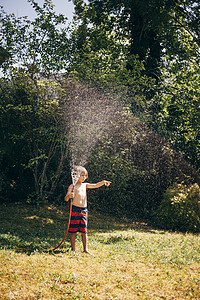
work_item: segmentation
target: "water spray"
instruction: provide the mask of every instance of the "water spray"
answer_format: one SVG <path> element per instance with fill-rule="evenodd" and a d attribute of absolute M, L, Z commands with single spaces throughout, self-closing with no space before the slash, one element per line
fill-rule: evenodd
<path fill-rule="evenodd" d="M 78 181 L 79 177 L 80 179 L 81 171 L 75 166 L 73 167 L 72 168 L 71 174 L 72 180 L 73 188 L 72 192 L 73 191 L 75 186 Z"/>

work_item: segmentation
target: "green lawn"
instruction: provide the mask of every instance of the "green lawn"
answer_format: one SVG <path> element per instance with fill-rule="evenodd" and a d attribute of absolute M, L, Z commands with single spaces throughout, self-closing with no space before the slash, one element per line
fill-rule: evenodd
<path fill-rule="evenodd" d="M 77 235 L 77 254 L 75 255 L 69 250 L 70 244 L 68 235 L 62 247 L 53 253 L 47 253 L 42 250 L 56 246 L 62 239 L 66 230 L 69 206 L 66 204 L 61 207 L 48 206 L 38 207 L 27 205 L 0 206 L 0 225 L 1 231 L 0 240 L 1 248 L 0 252 L 1 266 L 0 299 L 129 299 L 200 299 L 200 235 L 175 233 L 155 230 L 145 225 L 124 220 L 119 220 L 93 212 L 89 212 L 88 237 L 89 250 L 96 255 L 92 256 L 82 253 L 81 235 Z"/>

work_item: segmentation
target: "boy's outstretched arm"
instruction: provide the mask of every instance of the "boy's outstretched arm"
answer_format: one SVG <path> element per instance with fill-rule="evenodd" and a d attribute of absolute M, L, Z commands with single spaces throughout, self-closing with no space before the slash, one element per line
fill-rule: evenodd
<path fill-rule="evenodd" d="M 112 183 L 109 181 L 104 180 L 100 182 L 94 184 L 88 183 L 86 185 L 87 188 L 92 189 L 98 188 L 104 185 L 107 186 L 108 186 Z"/>

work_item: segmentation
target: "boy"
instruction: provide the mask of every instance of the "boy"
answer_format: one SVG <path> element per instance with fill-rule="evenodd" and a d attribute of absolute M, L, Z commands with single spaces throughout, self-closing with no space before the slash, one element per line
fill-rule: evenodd
<path fill-rule="evenodd" d="M 77 166 L 74 169 L 75 178 L 77 175 L 76 183 L 70 185 L 67 193 L 65 197 L 65 201 L 68 201 L 69 199 L 73 199 L 71 218 L 69 230 L 70 234 L 71 248 L 75 253 L 75 246 L 76 232 L 80 231 L 82 235 L 82 239 L 83 247 L 85 253 L 92 254 L 88 251 L 87 242 L 87 195 L 86 190 L 91 189 L 98 188 L 104 185 L 109 186 L 111 182 L 104 180 L 95 184 L 87 183 L 83 182 L 88 178 L 88 173 L 86 169 L 81 166 Z"/>

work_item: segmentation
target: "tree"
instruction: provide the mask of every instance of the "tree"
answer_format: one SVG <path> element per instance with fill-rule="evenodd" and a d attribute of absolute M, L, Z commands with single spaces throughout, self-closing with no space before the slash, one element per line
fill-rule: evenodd
<path fill-rule="evenodd" d="M 1 110 L 0 119 L 1 133 L 0 162 L 4 180 L 2 188 L 7 197 L 16 200 L 20 199 L 32 198 L 37 201 L 47 199 L 53 196 L 62 172 L 63 167 L 67 160 L 68 150 L 67 133 L 68 129 L 63 119 L 62 108 L 62 102 L 63 92 L 59 84 L 52 80 L 43 79 L 35 81 L 31 78 L 30 74 L 22 70 L 13 72 L 11 80 L 5 79 L 1 79 L 1 87 L 0 100 Z"/>
<path fill-rule="evenodd" d="M 6 14 L 1 6 L 0 19 L 1 29 L 0 36 L 2 49 L 1 53 L 6 53 L 6 59 L 4 54 L 1 54 L 1 57 L 4 58 L 2 62 L 2 67 L 4 71 L 9 70 L 9 67 L 16 65 L 20 66 L 25 65 L 28 67 L 30 72 L 34 72 L 34 70 L 38 68 L 42 72 L 47 74 L 50 72 L 56 72 L 66 68 L 68 64 L 69 56 L 69 50 L 70 46 L 69 41 L 69 29 L 67 25 L 67 18 L 61 14 L 57 15 L 54 11 L 52 2 L 49 0 L 44 1 L 43 7 L 40 7 L 35 0 L 29 0 L 29 1 L 37 13 L 37 17 L 32 21 L 28 20 L 27 17 L 16 18 L 14 14 Z"/>
<path fill-rule="evenodd" d="M 76 25 L 74 33 L 77 42 L 75 50 L 75 63 L 72 67 L 78 74 L 88 82 L 95 78 L 93 86 L 103 85 L 108 87 L 102 92 L 114 98 L 125 101 L 124 105 L 129 107 L 135 115 L 163 137 L 189 161 L 199 171 L 199 115 L 198 111 L 199 103 L 199 28 L 199 4 L 195 1 L 112 1 L 90 0 L 87 4 L 80 0 L 75 2 Z"/>
<path fill-rule="evenodd" d="M 139 59 L 145 63 L 145 70 L 146 74 L 155 78 L 159 81 L 160 73 L 160 65 L 163 54 L 163 50 L 168 51 L 172 50 L 175 56 L 183 49 L 175 47 L 175 43 L 178 37 L 180 38 L 180 31 L 184 28 L 191 35 L 193 42 L 199 45 L 199 4 L 194 0 L 167 1 L 139 0 L 129 1 L 131 0 L 108 0 L 104 1 L 100 0 L 89 0 L 87 6 L 82 0 L 74 1 L 76 14 L 83 22 L 81 26 L 87 25 L 91 29 L 91 23 L 94 27 L 94 31 L 98 27 L 104 26 L 110 33 L 114 31 L 120 41 L 122 36 L 126 37 L 128 45 L 127 60 L 127 68 L 133 68 L 129 64 L 129 58 L 133 55 L 138 55 Z"/>

